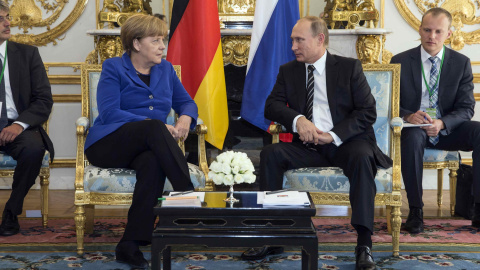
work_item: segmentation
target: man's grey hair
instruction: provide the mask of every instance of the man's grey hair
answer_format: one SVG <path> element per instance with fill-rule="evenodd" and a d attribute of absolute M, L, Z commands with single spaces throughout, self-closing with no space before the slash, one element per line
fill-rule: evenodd
<path fill-rule="evenodd" d="M 323 33 L 325 37 L 324 43 L 324 47 L 327 48 L 329 43 L 329 35 L 327 26 L 324 20 L 318 17 L 314 16 L 306 16 L 300 19 L 301 20 L 306 20 L 310 22 L 311 22 L 311 30 L 314 37 L 315 37 L 320 34 Z"/>
<path fill-rule="evenodd" d="M 0 0 L 0 10 L 4 11 L 9 12 L 9 7 L 8 3 L 7 3 L 2 0 Z"/>

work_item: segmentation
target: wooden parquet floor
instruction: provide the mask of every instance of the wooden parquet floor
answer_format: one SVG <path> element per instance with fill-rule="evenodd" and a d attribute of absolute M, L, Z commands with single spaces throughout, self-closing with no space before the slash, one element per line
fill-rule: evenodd
<path fill-rule="evenodd" d="M 75 209 L 74 202 L 74 190 L 50 190 L 49 207 L 49 218 L 73 218 Z M 424 190 L 424 216 L 433 218 L 444 217 L 450 217 L 450 198 L 448 189 L 443 191 L 443 205 L 439 208 L 437 205 L 437 190 Z M 128 213 L 128 206 L 96 206 L 95 213 L 95 217 L 126 217 Z M 345 206 L 317 206 L 317 216 L 350 216 L 350 208 Z M 23 207 L 24 211 L 20 217 L 25 217 L 26 210 L 40 210 L 40 190 L 31 190 L 27 196 Z M 6 202 L 10 195 L 10 190 L 0 190 L 0 213 L 2 213 Z M 408 205 L 405 191 L 402 192 L 403 203 L 401 209 L 402 217 L 408 216 Z M 376 207 L 375 216 L 385 216 L 385 211 L 384 207 Z"/>

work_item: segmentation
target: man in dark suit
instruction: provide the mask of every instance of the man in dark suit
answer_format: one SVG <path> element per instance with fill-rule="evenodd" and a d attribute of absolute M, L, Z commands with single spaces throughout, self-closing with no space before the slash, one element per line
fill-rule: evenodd
<path fill-rule="evenodd" d="M 410 210 L 405 226 L 410 233 L 416 233 L 423 232 L 423 206 L 422 197 L 423 157 L 425 147 L 453 151 L 459 150 L 468 151 L 473 150 L 473 169 L 475 204 L 475 215 L 471 225 L 480 228 L 480 168 L 477 164 L 480 160 L 480 122 L 470 121 L 474 113 L 475 100 L 473 94 L 473 78 L 470 60 L 465 56 L 444 46 L 444 42 L 452 35 L 451 27 L 452 17 L 447 10 L 440 8 L 432 8 L 423 15 L 419 31 L 422 45 L 404 52 L 393 57 L 391 63 L 401 63 L 400 116 L 407 122 L 415 124 L 431 124 L 431 126 L 416 128 L 403 128 L 401 138 L 402 174 L 407 194 Z"/>
<path fill-rule="evenodd" d="M 50 86 L 43 63 L 36 47 L 16 43 L 7 40 L 11 37 L 9 7 L 7 3 L 0 1 L 0 55 L 1 65 L 0 100 L 1 104 L 0 123 L 0 150 L 13 157 L 17 162 L 14 174 L 11 195 L 5 206 L 0 227 L 0 235 L 5 237 L 19 233 L 19 225 L 17 216 L 22 213 L 24 199 L 39 173 L 46 149 L 50 152 L 52 160 L 54 155 L 53 145 L 45 131 L 41 126 L 49 117 L 53 103 Z"/>
<path fill-rule="evenodd" d="M 266 102 L 265 111 L 265 118 L 281 123 L 294 135 L 292 143 L 271 144 L 261 151 L 260 178 L 260 190 L 277 190 L 282 188 L 283 175 L 286 170 L 303 167 L 319 167 L 336 166 L 342 168 L 350 183 L 350 199 L 352 210 L 352 224 L 358 232 L 357 246 L 355 250 L 357 269 L 375 269 L 375 264 L 371 255 L 374 214 L 374 201 L 376 190 L 374 180 L 378 165 L 387 168 L 392 164 L 391 159 L 383 154 L 377 146 L 372 126 L 376 119 L 376 110 L 375 101 L 365 77 L 359 60 L 332 55 L 327 52 L 328 40 L 328 32 L 325 22 L 317 17 L 309 16 L 299 20 L 292 30 L 292 48 L 297 59 L 281 66 L 276 83 Z"/>

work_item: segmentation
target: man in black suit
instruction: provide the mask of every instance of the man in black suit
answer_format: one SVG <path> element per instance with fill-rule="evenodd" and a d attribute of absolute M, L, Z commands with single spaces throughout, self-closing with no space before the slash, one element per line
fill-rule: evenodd
<path fill-rule="evenodd" d="M 374 180 L 378 165 L 387 168 L 392 165 L 391 159 L 383 154 L 377 145 L 372 126 L 376 119 L 376 110 L 375 101 L 365 77 L 359 60 L 332 55 L 326 49 L 328 45 L 328 31 L 325 22 L 317 17 L 309 16 L 299 20 L 292 30 L 292 48 L 297 59 L 281 66 L 276 83 L 266 102 L 265 111 L 265 118 L 281 123 L 294 135 L 292 143 L 271 144 L 261 151 L 260 178 L 260 190 L 277 190 L 282 188 L 283 175 L 286 170 L 304 167 L 319 167 L 336 166 L 342 168 L 350 183 L 350 199 L 352 210 L 351 222 L 358 234 L 357 246 L 355 250 L 357 269 L 375 269 L 375 264 L 371 255 L 374 214 L 374 201 L 376 190 Z"/>
<path fill-rule="evenodd" d="M 473 94 L 474 85 L 471 64 L 469 58 L 444 46 L 444 42 L 452 35 L 451 27 L 452 17 L 447 10 L 440 8 L 432 8 L 423 15 L 419 31 L 422 45 L 404 52 L 393 57 L 391 63 L 401 63 L 400 116 L 407 122 L 415 124 L 433 124 L 429 126 L 420 128 L 403 128 L 401 138 L 402 174 L 407 194 L 410 210 L 405 226 L 410 233 L 416 233 L 423 232 L 423 204 L 422 199 L 423 157 L 425 147 L 453 151 L 459 150 L 468 151 L 473 150 L 473 169 L 475 204 L 475 215 L 472 221 L 472 226 L 480 227 L 480 168 L 477 164 L 480 160 L 480 122 L 470 121 L 474 113 L 475 100 Z"/>
<path fill-rule="evenodd" d="M 11 37 L 9 7 L 7 3 L 0 1 L 0 58 L 1 64 L 0 99 L 2 103 L 0 116 L 0 150 L 5 152 L 18 162 L 13 176 L 12 193 L 5 206 L 0 227 L 0 235 L 5 237 L 19 233 L 19 225 L 17 216 L 22 213 L 24 199 L 39 173 L 46 149 L 50 152 L 52 160 L 54 155 L 53 145 L 45 131 L 41 126 L 49 117 L 53 103 L 51 89 L 42 60 L 36 47 L 16 43 L 7 40 Z"/>

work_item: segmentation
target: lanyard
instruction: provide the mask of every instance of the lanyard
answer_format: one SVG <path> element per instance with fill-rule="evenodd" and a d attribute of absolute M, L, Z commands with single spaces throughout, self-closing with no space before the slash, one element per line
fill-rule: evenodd
<path fill-rule="evenodd" d="M 7 47 L 8 43 L 6 42 L 8 42 L 6 39 L 5 43 L 6 41 L 5 52 L 5 57 L 3 65 L 2 71 L 0 75 L 0 83 L 3 80 L 5 68 L 7 59 Z"/>
<path fill-rule="evenodd" d="M 437 76 L 435 84 L 431 90 L 427 82 L 424 71 L 423 62 L 421 64 L 423 78 L 427 89 L 429 93 L 430 98 L 431 97 L 433 93 L 432 94 L 433 89 L 437 86 L 441 72 L 443 64 L 445 52 L 446 49 L 444 45 L 443 51 L 444 49 L 442 56 L 440 68 L 439 72 Z M 433 63 L 432 64 L 433 66 Z"/>

